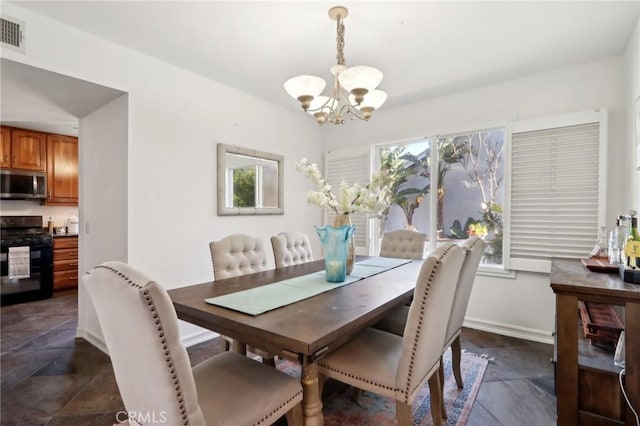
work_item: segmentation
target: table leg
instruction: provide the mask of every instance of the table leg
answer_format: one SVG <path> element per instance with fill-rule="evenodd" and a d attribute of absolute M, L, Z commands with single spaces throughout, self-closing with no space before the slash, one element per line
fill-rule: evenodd
<path fill-rule="evenodd" d="M 557 362 L 556 366 L 557 388 L 557 425 L 578 425 L 578 320 L 577 299 L 576 295 L 556 294 L 556 316 Z"/>
<path fill-rule="evenodd" d="M 626 375 L 625 380 L 626 392 L 631 404 L 637 413 L 640 409 L 640 303 L 627 302 L 625 305 L 625 349 Z M 626 415 L 626 425 L 636 425 L 635 417 L 629 408 L 625 403 Z"/>
<path fill-rule="evenodd" d="M 311 362 L 305 357 L 302 363 L 302 368 L 301 381 L 303 389 L 303 395 L 302 406 L 305 426 L 323 426 L 322 404 L 321 397 L 319 390 L 319 385 L 317 365 L 315 362 Z"/>

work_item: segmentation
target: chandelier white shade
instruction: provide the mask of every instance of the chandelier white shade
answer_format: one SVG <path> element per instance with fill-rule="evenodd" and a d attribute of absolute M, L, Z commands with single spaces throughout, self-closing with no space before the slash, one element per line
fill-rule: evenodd
<path fill-rule="evenodd" d="M 339 6 L 329 9 L 329 15 L 332 19 L 337 21 L 337 64 L 331 68 L 334 79 L 333 91 L 330 96 L 320 95 L 326 86 L 324 79 L 315 76 L 303 75 L 291 78 L 284 83 L 284 88 L 290 96 L 299 101 L 304 111 L 313 116 L 319 125 L 329 122 L 336 124 L 343 124 L 345 115 L 367 121 L 371 117 L 372 113 L 384 103 L 387 97 L 387 93 L 376 89 L 383 79 L 383 73 L 375 68 L 362 65 L 346 68 L 344 57 L 344 25 L 342 21 L 348 14 L 348 10 L 344 7 Z"/>
<path fill-rule="evenodd" d="M 314 98 L 320 95 L 326 86 L 326 82 L 322 78 L 308 75 L 302 75 L 300 76 L 294 77 L 288 80 L 284 83 L 284 87 L 288 94 L 295 99 L 299 100 L 303 105 L 303 109 L 305 104 L 309 107 L 309 102 Z"/>

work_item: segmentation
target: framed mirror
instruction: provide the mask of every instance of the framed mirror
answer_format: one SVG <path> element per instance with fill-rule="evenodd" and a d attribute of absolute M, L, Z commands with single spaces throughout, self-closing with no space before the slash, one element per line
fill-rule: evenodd
<path fill-rule="evenodd" d="M 217 144 L 217 199 L 218 215 L 268 215 L 284 213 L 284 156 L 225 144 Z"/>

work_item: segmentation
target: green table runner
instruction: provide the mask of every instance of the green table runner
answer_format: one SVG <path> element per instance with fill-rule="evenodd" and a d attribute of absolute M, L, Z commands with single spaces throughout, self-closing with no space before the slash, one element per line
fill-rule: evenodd
<path fill-rule="evenodd" d="M 221 296 L 205 299 L 206 303 L 230 309 L 255 316 L 263 313 L 325 292 L 360 280 L 410 262 L 412 260 L 377 257 L 358 262 L 354 266 L 352 273 L 347 276 L 345 281 L 340 283 L 327 282 L 325 271 L 320 271 L 306 275 L 285 280 L 271 284 Z"/>

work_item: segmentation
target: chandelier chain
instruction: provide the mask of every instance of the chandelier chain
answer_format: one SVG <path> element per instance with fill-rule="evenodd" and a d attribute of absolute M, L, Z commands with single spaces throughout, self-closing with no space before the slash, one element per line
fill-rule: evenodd
<path fill-rule="evenodd" d="M 337 52 L 336 59 L 338 65 L 345 65 L 344 52 L 344 47 L 345 41 L 344 43 L 345 28 L 341 18 L 338 16 L 337 23 L 337 36 L 336 40 L 337 44 Z"/>

